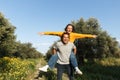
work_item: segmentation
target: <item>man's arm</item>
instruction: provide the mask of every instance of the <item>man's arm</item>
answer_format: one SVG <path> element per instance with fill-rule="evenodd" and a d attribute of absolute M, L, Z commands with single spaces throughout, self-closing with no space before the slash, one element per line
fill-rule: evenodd
<path fill-rule="evenodd" d="M 75 48 L 77 47 L 73 48 L 73 51 L 76 56 L 77 49 Z"/>
<path fill-rule="evenodd" d="M 52 50 L 53 55 L 57 53 L 57 51 L 54 47 Z"/>

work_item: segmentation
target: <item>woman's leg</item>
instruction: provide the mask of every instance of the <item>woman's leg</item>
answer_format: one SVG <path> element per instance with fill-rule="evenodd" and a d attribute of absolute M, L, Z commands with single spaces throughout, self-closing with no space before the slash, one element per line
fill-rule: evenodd
<path fill-rule="evenodd" d="M 58 59 L 58 55 L 57 54 L 53 54 L 55 55 L 52 55 L 48 62 L 48 64 L 51 69 L 54 68 L 55 64 L 56 64 Z"/>
<path fill-rule="evenodd" d="M 72 54 L 71 52 L 70 58 L 70 62 L 72 66 L 70 67 L 74 67 L 75 70 L 77 74 L 83 75 L 82 74 L 82 73 L 80 69 L 79 70 L 78 65 L 76 57 L 73 52 Z"/>
<path fill-rule="evenodd" d="M 74 68 L 77 67 L 78 67 L 78 65 L 76 57 L 74 53 L 71 53 L 70 58 L 70 62 Z"/>
<path fill-rule="evenodd" d="M 50 69 L 54 68 L 55 65 L 58 59 L 58 55 L 57 54 L 53 54 L 55 55 L 52 55 L 48 62 L 48 65 L 46 65 L 41 68 L 39 68 L 40 71 L 47 72 L 47 69 L 50 68 Z"/>

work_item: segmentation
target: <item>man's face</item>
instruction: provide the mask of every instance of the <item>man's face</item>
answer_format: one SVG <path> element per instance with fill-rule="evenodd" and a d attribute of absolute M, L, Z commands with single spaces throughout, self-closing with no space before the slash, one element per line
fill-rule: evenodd
<path fill-rule="evenodd" d="M 67 33 L 71 33 L 73 30 L 72 26 L 69 25 L 66 30 Z"/>
<path fill-rule="evenodd" d="M 69 41 L 69 35 L 68 34 L 64 34 L 62 40 L 64 44 L 67 44 Z"/>

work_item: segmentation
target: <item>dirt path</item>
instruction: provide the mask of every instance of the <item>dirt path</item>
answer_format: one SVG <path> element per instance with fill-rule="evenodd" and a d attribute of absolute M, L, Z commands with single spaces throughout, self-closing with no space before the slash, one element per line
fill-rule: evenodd
<path fill-rule="evenodd" d="M 38 65 L 37 63 L 36 70 L 34 73 L 33 79 L 31 80 L 41 80 L 41 78 L 39 76 L 39 70 L 38 70 L 40 66 L 41 68 L 41 63 L 40 61 Z"/>
<path fill-rule="evenodd" d="M 48 73 L 39 71 L 39 67 L 41 67 L 46 64 L 45 60 L 43 59 L 41 59 L 37 65 L 36 64 L 35 73 L 34 71 L 32 75 L 31 73 L 31 77 L 30 75 L 29 80 L 56 80 L 55 77 L 56 79 L 56 75 L 57 73 L 56 68 L 54 68 L 54 69 L 47 72 Z M 68 80 L 68 78 L 66 74 L 62 74 L 65 76 L 63 76 L 63 80 Z"/>
<path fill-rule="evenodd" d="M 44 59 L 40 59 L 39 63 L 36 65 L 35 72 L 33 74 L 33 78 L 32 76 L 31 80 L 46 80 L 41 77 L 43 76 L 40 76 L 40 73 L 39 68 L 41 67 L 46 63 Z"/>
<path fill-rule="evenodd" d="M 41 79 L 39 75 L 40 74 L 39 71 L 40 73 L 39 68 L 40 67 L 46 63 L 44 59 L 42 57 L 38 62 L 35 68 L 35 71 L 33 73 L 29 74 L 29 76 L 25 79 L 28 80 L 44 80 L 46 79 Z"/>

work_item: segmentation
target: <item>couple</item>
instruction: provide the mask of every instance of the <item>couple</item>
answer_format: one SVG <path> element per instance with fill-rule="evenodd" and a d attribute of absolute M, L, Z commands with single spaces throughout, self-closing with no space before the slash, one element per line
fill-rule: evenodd
<path fill-rule="evenodd" d="M 90 38 L 96 38 L 96 35 L 84 34 L 82 34 L 74 33 L 74 26 L 72 24 L 68 24 L 65 29 L 65 31 L 68 35 L 69 33 L 69 40 L 70 42 L 74 42 L 75 39 L 82 38 L 87 38 L 85 37 Z M 41 68 L 38 69 L 45 72 L 47 72 L 48 67 L 49 68 L 53 68 L 55 64 L 59 62 L 59 59 L 61 59 L 59 54 L 62 52 L 59 52 L 59 53 L 52 55 L 52 56 L 48 62 L 48 65 L 45 66 Z M 70 54 L 69 57 L 71 65 L 73 66 L 76 72 L 76 73 L 81 74 L 83 73 L 79 70 L 77 62 L 75 55 L 76 54 L 76 50 L 75 49 L 73 53 L 73 51 L 70 53 L 68 54 Z M 41 34 L 48 35 L 63 36 L 62 34 L 65 32 L 44 32 L 42 33 L 38 33 Z M 62 43 L 64 43 L 62 39 L 64 37 L 61 37 Z M 58 69 L 59 71 L 59 66 Z M 64 53 L 64 50 L 63 51 Z"/>

